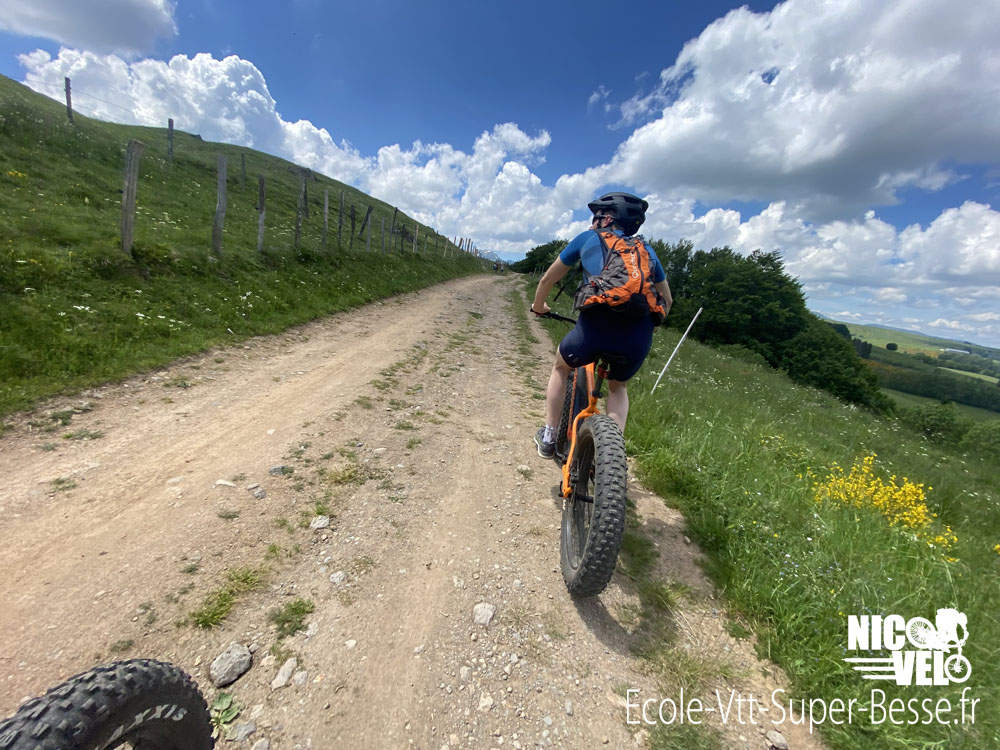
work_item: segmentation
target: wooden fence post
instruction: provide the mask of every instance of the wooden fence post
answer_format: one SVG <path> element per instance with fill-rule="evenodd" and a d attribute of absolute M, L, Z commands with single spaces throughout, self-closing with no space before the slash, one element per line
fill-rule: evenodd
<path fill-rule="evenodd" d="M 328 226 L 328 216 L 329 190 L 327 187 L 324 191 L 324 208 L 323 219 L 322 242 L 322 248 L 325 252 L 327 246 Z"/>
<path fill-rule="evenodd" d="M 222 248 L 224 220 L 227 206 L 227 157 L 219 155 L 218 160 L 218 190 L 217 205 L 213 224 L 212 245 L 213 252 L 217 257 L 221 257 Z"/>
<path fill-rule="evenodd" d="M 69 77 L 64 77 L 65 87 L 65 92 L 67 111 L 68 118 L 71 124 L 74 122 L 71 101 L 71 83 Z"/>
<path fill-rule="evenodd" d="M 369 220 L 373 210 L 373 206 L 368 206 L 360 227 L 358 234 L 359 238 L 365 230 L 369 222 Z"/>
<path fill-rule="evenodd" d="M 345 202 L 345 198 L 344 191 L 341 191 L 340 202 L 340 206 L 338 222 L 338 246 L 340 245 L 342 236 L 343 221 L 344 217 Z"/>
<path fill-rule="evenodd" d="M 367 231 L 366 238 L 366 252 L 370 252 L 370 218 L 374 207 L 370 205 L 367 208 L 358 233 L 359 237 Z"/>
<path fill-rule="evenodd" d="M 351 222 L 350 238 L 349 251 L 352 251 L 355 231 L 355 207 L 352 203 L 350 214 Z"/>
<path fill-rule="evenodd" d="M 265 219 L 266 189 L 264 174 L 259 176 L 258 180 L 259 184 L 259 193 L 257 209 L 259 214 L 258 221 L 258 234 L 257 249 L 258 253 L 262 252 L 263 246 Z"/>
<path fill-rule="evenodd" d="M 129 140 L 126 152 L 124 182 L 122 200 L 121 241 L 123 251 L 131 257 L 133 239 L 139 162 L 144 144 L 135 140 Z"/>
<path fill-rule="evenodd" d="M 167 155 L 168 161 L 172 163 L 173 159 L 173 146 L 174 126 L 174 122 L 172 118 L 168 118 L 167 145 Z"/>
<path fill-rule="evenodd" d="M 307 182 L 312 176 L 311 170 L 307 168 L 302 171 L 302 194 L 304 211 L 302 212 L 305 219 L 310 218 L 308 199 L 308 187 Z"/>
<path fill-rule="evenodd" d="M 415 224 L 414 233 L 413 243 L 412 248 L 414 254 L 417 254 L 419 231 L 419 225 Z"/>
<path fill-rule="evenodd" d="M 391 253 L 394 238 L 394 234 L 396 223 L 397 216 L 398 212 L 398 208 L 394 208 L 394 212 L 392 220 L 390 227 L 389 240 L 389 248 Z"/>
<path fill-rule="evenodd" d="M 307 215 L 306 200 L 306 186 L 305 173 L 301 172 L 301 178 L 300 187 L 297 205 L 294 245 L 295 250 L 298 251 L 300 244 L 302 221 L 304 215 Z"/>

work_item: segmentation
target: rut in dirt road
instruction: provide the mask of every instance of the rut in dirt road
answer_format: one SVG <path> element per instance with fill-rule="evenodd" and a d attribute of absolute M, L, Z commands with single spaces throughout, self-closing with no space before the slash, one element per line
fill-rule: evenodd
<path fill-rule="evenodd" d="M 625 688 L 656 696 L 666 690 L 660 673 L 634 654 L 649 635 L 649 615 L 629 578 L 618 573 L 602 597 L 581 603 L 569 598 L 559 571 L 558 471 L 536 455 L 531 436 L 542 418 L 551 346 L 529 338 L 535 323 L 519 322 L 522 280 L 476 276 L 312 323 L 292 332 L 181 362 L 164 372 L 52 404 L 49 412 L 88 402 L 73 418 L 73 430 L 89 430 L 94 439 L 70 442 L 44 430 L 46 410 L 28 416 L 1 440 L 5 480 L 0 506 L 0 568 L 0 713 L 9 714 L 21 699 L 96 663 L 123 656 L 146 656 L 173 661 L 195 676 L 211 702 L 210 664 L 232 641 L 247 645 L 254 654 L 252 669 L 228 688 L 243 710 L 236 722 L 249 745 L 283 748 L 626 747 L 645 745 L 648 730 L 625 723 Z M 751 647 L 726 636 L 715 595 L 696 566 L 697 551 L 683 543 L 682 520 L 652 495 L 630 490 L 638 505 L 637 530 L 659 548 L 661 574 L 690 591 L 666 625 L 691 658 L 705 663 L 694 689 L 726 684 L 765 688 Z M 761 726 L 718 727 L 725 747 L 768 747 Z M 279 637 L 273 614 L 300 600 L 313 608 L 294 635 Z M 210 630 L 192 625 L 192 611 L 208 617 L 209 596 L 228 591 L 232 606 Z M 791 733 L 792 748 L 817 747 L 815 739 Z M 281 688 L 271 683 L 286 663 L 290 674 Z"/>

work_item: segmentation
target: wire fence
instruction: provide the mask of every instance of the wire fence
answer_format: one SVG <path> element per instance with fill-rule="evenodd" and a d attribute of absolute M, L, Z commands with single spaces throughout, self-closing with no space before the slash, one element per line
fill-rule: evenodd
<path fill-rule="evenodd" d="M 371 204 L 361 206 L 364 215 L 358 228 L 359 208 L 354 200 L 348 201 L 347 194 L 357 192 L 348 188 L 340 190 L 339 208 L 336 204 L 336 247 L 353 251 L 355 242 L 364 243 L 365 251 L 372 253 L 373 231 L 377 232 L 375 239 L 376 248 L 385 254 L 409 252 L 416 254 L 436 254 L 447 259 L 459 252 L 482 258 L 482 254 L 472 238 L 460 236 L 447 237 L 436 230 L 421 224 L 393 207 L 391 219 Z M 136 195 L 140 178 L 140 163 L 145 145 L 132 138 L 127 147 L 122 193 L 121 248 L 127 254 L 131 254 L 136 226 Z M 139 124 L 133 110 L 84 90 L 73 88 L 69 77 L 65 78 L 63 88 L 56 83 L 26 76 L 26 83 L 47 91 L 40 92 L 58 100 L 60 91 L 64 92 L 68 119 L 72 123 L 75 110 L 94 120 L 106 121 L 99 107 L 79 106 L 79 97 L 95 101 L 129 115 L 129 124 Z M 213 254 L 221 256 L 228 202 L 229 166 L 227 156 L 219 154 L 217 166 L 217 201 L 211 233 Z M 298 184 L 293 187 L 297 194 L 293 248 L 297 251 L 301 249 L 304 225 L 310 218 L 309 186 L 318 179 L 309 167 L 289 167 Z M 258 174 L 257 225 L 257 252 L 263 252 L 267 224 L 269 177 Z M 321 250 L 328 251 L 332 242 L 330 190 L 328 186 L 323 188 Z M 174 119 L 168 118 L 166 133 L 166 161 L 173 164 L 175 156 Z M 240 186 L 247 183 L 246 152 L 240 151 Z M 287 192 L 288 180 L 282 180 L 279 188 Z M 348 233 L 346 244 L 344 240 L 345 228 Z"/>

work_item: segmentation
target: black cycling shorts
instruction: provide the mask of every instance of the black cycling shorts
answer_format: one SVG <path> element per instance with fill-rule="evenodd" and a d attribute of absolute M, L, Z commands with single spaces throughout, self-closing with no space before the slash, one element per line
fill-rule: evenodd
<path fill-rule="evenodd" d="M 652 316 L 629 318 L 606 307 L 598 306 L 580 312 L 577 325 L 565 336 L 559 346 L 559 353 L 571 367 L 580 367 L 595 361 L 604 353 L 610 361 L 610 379 L 626 382 L 636 374 L 650 351 L 655 324 Z"/>

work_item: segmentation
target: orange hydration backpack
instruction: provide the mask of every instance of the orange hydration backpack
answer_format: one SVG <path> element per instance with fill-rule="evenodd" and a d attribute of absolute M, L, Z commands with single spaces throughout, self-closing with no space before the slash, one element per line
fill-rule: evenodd
<path fill-rule="evenodd" d="M 652 261 L 648 250 L 640 237 L 620 237 L 610 230 L 595 231 L 601 241 L 605 262 L 602 272 L 589 278 L 576 292 L 575 307 L 581 311 L 597 305 L 605 305 L 628 316 L 637 318 L 652 315 L 657 325 L 665 321 L 664 301 L 653 285 L 652 278 Z"/>

